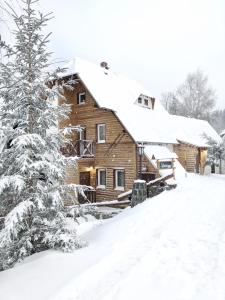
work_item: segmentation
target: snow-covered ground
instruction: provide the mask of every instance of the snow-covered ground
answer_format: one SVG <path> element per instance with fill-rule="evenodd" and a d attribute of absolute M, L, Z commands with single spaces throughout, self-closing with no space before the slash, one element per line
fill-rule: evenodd
<path fill-rule="evenodd" d="M 122 300 L 126 299 L 157 300 L 225 300 L 225 175 L 201 176 L 188 174 L 187 178 L 174 190 L 165 192 L 152 199 L 150 199 L 134 208 L 128 208 L 114 218 L 102 221 L 93 221 L 82 224 L 79 228 L 79 234 L 89 242 L 89 247 L 78 250 L 71 254 L 65 254 L 55 251 L 48 251 L 34 255 L 12 269 L 0 273 L 0 300 Z"/>

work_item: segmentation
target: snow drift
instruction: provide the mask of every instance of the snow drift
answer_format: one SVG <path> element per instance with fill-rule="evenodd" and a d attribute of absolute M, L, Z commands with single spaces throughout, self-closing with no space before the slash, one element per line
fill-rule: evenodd
<path fill-rule="evenodd" d="M 36 254 L 14 269 L 0 273 L 0 300 L 48 300 L 100 300 L 123 299 L 186 300 L 223 300 L 225 295 L 225 201 L 224 176 L 216 176 L 205 177 L 188 175 L 188 178 L 181 183 L 176 190 L 165 192 L 131 209 L 126 209 L 119 215 L 107 221 L 95 221 L 91 223 L 86 223 L 82 225 L 90 228 L 83 228 L 80 235 L 89 241 L 89 246 L 69 254 L 52 251 Z"/>

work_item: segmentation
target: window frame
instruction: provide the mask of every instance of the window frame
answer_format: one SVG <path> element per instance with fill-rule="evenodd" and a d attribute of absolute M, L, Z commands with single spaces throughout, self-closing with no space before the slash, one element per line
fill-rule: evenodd
<path fill-rule="evenodd" d="M 145 98 L 144 99 L 144 104 L 147 108 L 149 105 L 149 100 Z"/>
<path fill-rule="evenodd" d="M 123 168 L 118 168 L 114 169 L 114 188 L 115 190 L 124 191 L 125 189 L 125 169 Z M 118 183 L 118 172 L 122 172 L 123 174 L 123 184 L 124 184 L 123 186 L 119 186 Z"/>
<path fill-rule="evenodd" d="M 173 169 L 173 162 L 170 160 L 163 160 L 159 161 L 159 169 L 162 170 L 166 170 Z M 170 163 L 171 167 L 163 167 L 162 169 L 161 164 L 162 163 Z"/>
<path fill-rule="evenodd" d="M 86 92 L 80 92 L 78 95 L 78 105 L 85 104 L 86 100 Z M 85 98 L 84 101 L 81 101 L 81 98 L 84 94 Z"/>
<path fill-rule="evenodd" d="M 106 189 L 107 183 L 107 169 L 105 168 L 98 168 L 97 171 L 97 188 L 102 189 Z M 101 184 L 100 179 L 100 172 L 101 172 L 104 171 L 105 173 L 105 185 Z"/>
<path fill-rule="evenodd" d="M 101 124 L 97 124 L 97 131 L 96 129 L 97 133 L 97 138 L 96 141 L 97 139 L 97 143 L 102 144 L 100 143 L 105 143 L 106 141 L 106 124 L 104 123 L 99 123 Z M 100 127 L 104 127 L 104 138 L 105 136 L 104 140 L 102 139 L 100 139 Z"/>
<path fill-rule="evenodd" d="M 142 104 L 142 99 L 143 101 L 142 97 L 138 97 L 138 104 Z"/>

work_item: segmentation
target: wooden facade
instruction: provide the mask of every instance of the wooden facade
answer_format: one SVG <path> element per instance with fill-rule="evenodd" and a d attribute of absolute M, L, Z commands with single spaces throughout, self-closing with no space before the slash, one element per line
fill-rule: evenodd
<path fill-rule="evenodd" d="M 184 168 L 187 172 L 199 173 L 203 175 L 204 173 L 205 166 L 207 157 L 207 148 L 199 147 L 193 145 L 187 144 L 180 142 L 180 144 L 174 145 L 174 151 L 177 155 L 179 161 Z"/>
<path fill-rule="evenodd" d="M 82 156 L 80 149 L 70 149 L 70 155 L 74 155 L 78 154 L 79 158 L 77 168 L 73 167 L 68 168 L 67 177 L 67 182 L 72 183 L 77 183 L 90 185 L 96 188 L 96 195 L 97 201 L 110 200 L 116 199 L 119 194 L 132 188 L 133 182 L 137 177 L 137 147 L 135 142 L 123 126 L 120 121 L 112 110 L 105 109 L 98 106 L 95 100 L 79 79 L 72 91 L 67 91 L 65 95 L 68 101 L 73 104 L 69 120 L 60 125 L 63 126 L 70 124 L 73 126 L 80 125 L 85 129 L 85 140 L 92 144 L 93 155 L 90 155 L 90 150 L 87 151 L 89 155 Z M 124 188 L 117 189 L 115 185 L 115 170 L 119 170 L 117 169 L 124 170 L 125 183 Z M 97 178 L 98 169 L 106 169 L 106 185 L 104 188 L 98 187 Z M 97 124 L 105 124 L 105 131 L 106 135 L 105 142 L 98 143 L 97 138 Z M 79 133 L 75 133 L 73 137 L 75 146 L 79 140 L 79 145 L 83 144 Z M 79 104 L 78 98 L 80 93 L 85 93 L 85 101 Z"/>
<path fill-rule="evenodd" d="M 72 110 L 68 120 L 60 124 L 60 128 L 69 125 L 75 126 L 79 125 L 83 128 L 82 132 L 75 132 L 72 137 L 73 143 L 67 150 L 69 156 L 79 156 L 77 167 L 72 166 L 67 169 L 67 182 L 93 186 L 96 190 L 96 201 L 115 200 L 119 194 L 131 189 L 135 179 L 141 178 L 147 181 L 151 180 L 159 176 L 159 166 L 152 165 L 148 157 L 139 155 L 138 150 L 138 145 L 123 125 L 114 111 L 106 108 L 100 107 L 93 96 L 79 77 L 76 77 L 76 83 L 73 89 L 65 91 L 65 96 L 68 102 L 72 104 Z M 194 172 L 204 174 L 204 170 L 207 153 L 207 148 L 199 148 L 195 146 L 179 142 L 179 144 L 171 144 L 169 150 L 176 153 L 181 164 L 187 172 Z M 104 140 L 98 140 L 99 130 L 100 127 L 104 128 Z M 118 187 L 116 183 L 119 175 L 122 176 L 123 185 Z M 99 184 L 99 177 L 104 176 L 104 185 Z M 173 166 L 175 162 L 171 159 Z"/>

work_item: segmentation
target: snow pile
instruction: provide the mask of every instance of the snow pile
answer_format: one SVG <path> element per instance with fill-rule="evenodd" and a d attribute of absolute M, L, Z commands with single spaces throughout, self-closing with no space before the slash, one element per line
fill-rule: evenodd
<path fill-rule="evenodd" d="M 174 190 L 163 193 L 131 209 L 126 209 L 119 215 L 112 219 L 93 224 L 92 229 L 82 235 L 89 241 L 89 246 L 78 250 L 71 254 L 63 254 L 59 252 L 49 251 L 35 255 L 13 269 L 0 273 L 0 300 L 100 300 L 149 299 L 160 300 L 164 299 L 171 300 L 223 300 L 225 296 L 225 201 L 224 176 L 214 176 L 206 177 L 188 175 L 187 179 Z"/>

